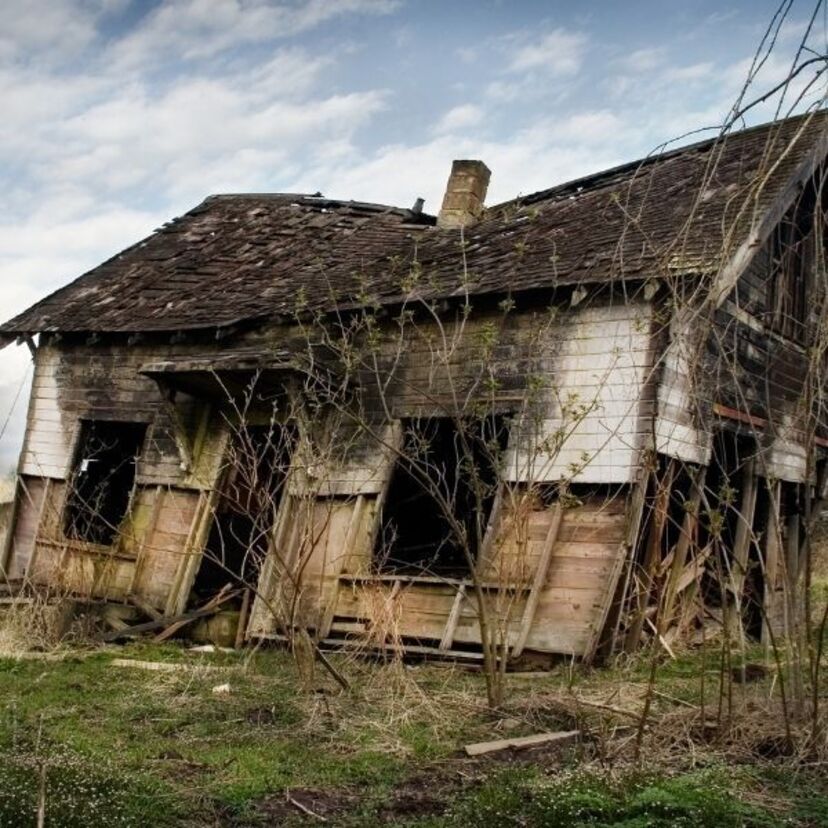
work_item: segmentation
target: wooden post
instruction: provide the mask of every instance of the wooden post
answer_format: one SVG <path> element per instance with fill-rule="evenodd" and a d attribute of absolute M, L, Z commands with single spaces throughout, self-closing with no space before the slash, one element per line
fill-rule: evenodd
<path fill-rule="evenodd" d="M 518 636 L 511 652 L 511 656 L 516 658 L 521 654 L 524 648 L 533 622 L 540 596 L 546 581 L 554 547 L 557 539 L 563 516 L 563 506 L 560 496 L 554 505 L 549 527 L 536 568 L 531 588 L 526 603 Z"/>
<path fill-rule="evenodd" d="M 614 654 L 619 641 L 620 625 L 635 561 L 634 560 L 645 512 L 647 493 L 651 476 L 651 471 L 648 464 L 634 486 L 630 496 L 627 511 L 627 525 L 624 539 L 620 545 L 617 559 L 609 578 L 608 587 L 604 597 L 604 603 L 597 619 L 591 642 L 586 649 L 584 659 L 586 663 L 591 663 L 600 652 L 601 656 Z M 611 635 L 602 637 L 603 631 L 611 628 Z"/>
<path fill-rule="evenodd" d="M 763 619 L 762 638 L 765 643 L 770 643 L 769 627 L 773 633 L 778 632 L 777 627 L 778 606 L 777 585 L 782 553 L 780 542 L 781 525 L 780 520 L 780 507 L 781 483 L 777 483 L 770 493 L 770 505 L 766 533 L 764 569 Z"/>
<path fill-rule="evenodd" d="M 454 636 L 461 613 L 463 602 L 465 598 L 466 588 L 466 584 L 460 584 L 454 600 L 439 647 L 440 650 L 449 650 L 453 643 Z"/>
<path fill-rule="evenodd" d="M 742 599 L 749 558 L 749 552 L 758 490 L 754 459 L 750 458 L 746 463 L 743 473 L 742 495 L 739 512 L 737 529 L 732 552 L 732 563 L 730 567 L 731 588 L 734 596 L 737 609 L 741 608 Z"/>
<path fill-rule="evenodd" d="M 27 565 L 25 574 L 27 578 L 31 578 L 38 555 L 38 548 L 44 521 L 46 511 L 51 491 L 52 478 L 45 478 L 43 493 L 41 502 L 38 511 L 38 515 L 32 545 L 32 551 Z"/>
<path fill-rule="evenodd" d="M 669 514 L 669 504 L 678 461 L 670 458 L 662 480 L 658 482 L 653 511 L 653 522 L 648 536 L 644 559 L 641 563 L 641 584 L 636 595 L 637 608 L 625 638 L 624 649 L 628 652 L 634 652 L 639 646 L 648 602 L 655 577 L 655 572 L 661 558 L 661 545 Z"/>
<path fill-rule="evenodd" d="M 659 615 L 658 628 L 661 635 L 667 630 L 672 622 L 678 593 L 679 582 L 685 569 L 688 553 L 691 549 L 696 551 L 696 537 L 698 522 L 698 512 L 707 471 L 707 467 L 700 467 L 693 476 L 691 496 L 686 503 L 686 508 L 681 531 L 681 535 L 676 545 Z"/>
<path fill-rule="evenodd" d="M 13 502 L 6 535 L 0 555 L 0 575 L 4 580 L 8 580 L 8 570 L 12 555 L 17 522 L 19 515 L 20 505 L 25 487 L 22 480 L 22 475 L 18 474 L 16 477 L 16 482 Z"/>
<path fill-rule="evenodd" d="M 243 591 L 242 601 L 234 644 L 235 649 L 241 649 L 244 643 L 248 616 L 250 608 L 252 591 L 249 587 Z"/>

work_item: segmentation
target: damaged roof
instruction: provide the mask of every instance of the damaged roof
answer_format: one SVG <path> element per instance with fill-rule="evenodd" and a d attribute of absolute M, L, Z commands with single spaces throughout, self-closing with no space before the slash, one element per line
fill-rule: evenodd
<path fill-rule="evenodd" d="M 0 334 L 11 337 L 47 331 L 84 332 L 172 331 L 222 327 L 250 320 L 289 317 L 301 307 L 325 311 L 377 302 L 390 304 L 412 294 L 437 299 L 470 293 L 505 293 L 566 285 L 715 272 L 735 251 L 804 166 L 823 153 L 828 114 L 825 110 L 737 132 L 620 167 L 486 209 L 480 221 L 464 231 L 439 229 L 431 216 L 393 207 L 291 194 L 214 196 L 1 326 Z"/>

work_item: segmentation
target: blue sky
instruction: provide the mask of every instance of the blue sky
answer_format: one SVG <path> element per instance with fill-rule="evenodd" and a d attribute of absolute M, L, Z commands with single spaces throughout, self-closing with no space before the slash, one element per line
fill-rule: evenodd
<path fill-rule="evenodd" d="M 777 8 L 778 0 L 622 2 L 499 0 L 4 0 L 0 37 L 0 177 L 4 202 L 0 215 L 0 315 L 7 318 L 214 192 L 300 191 L 410 206 L 418 195 L 436 213 L 452 158 L 481 157 L 493 171 L 489 201 L 496 202 L 648 154 L 662 143 L 695 129 L 720 125 L 741 87 L 757 44 Z M 26 393 L 26 348 L 9 348 L 0 355 L 0 463 L 7 468 L 19 446 Z M 754 85 L 763 91 L 785 76 L 816 0 L 793 0 L 774 50 Z M 826 52 L 826 11 L 823 3 L 808 43 L 815 51 Z M 775 101 L 751 112 L 752 121 L 773 118 Z M 21 398 L 4 429 L 16 392 L 23 387 Z M 821 86 L 807 100 L 825 94 Z"/>

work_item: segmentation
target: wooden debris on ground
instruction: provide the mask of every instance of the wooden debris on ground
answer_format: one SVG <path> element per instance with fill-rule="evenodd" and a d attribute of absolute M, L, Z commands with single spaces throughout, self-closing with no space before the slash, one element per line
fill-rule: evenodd
<path fill-rule="evenodd" d="M 213 672 L 226 671 L 228 667 L 213 665 L 207 665 L 196 663 L 164 662 L 156 662 L 133 659 L 115 658 L 110 662 L 111 666 L 122 668 L 133 668 L 151 671 L 166 672 L 183 672 L 197 670 L 202 671 Z"/>
<path fill-rule="evenodd" d="M 184 627 L 196 620 L 216 613 L 222 605 L 238 594 L 238 590 L 232 592 L 228 585 L 201 607 L 175 616 L 161 618 L 108 633 L 102 639 L 107 642 L 161 630 L 159 634 L 155 636 L 154 641 L 158 643 L 168 639 Z"/>
<path fill-rule="evenodd" d="M 509 749 L 523 749 L 543 745 L 553 744 L 562 745 L 571 743 L 577 740 L 581 732 L 577 730 L 553 732 L 534 734 L 529 736 L 509 738 L 485 742 L 468 744 L 463 748 L 467 756 L 478 756 Z"/>

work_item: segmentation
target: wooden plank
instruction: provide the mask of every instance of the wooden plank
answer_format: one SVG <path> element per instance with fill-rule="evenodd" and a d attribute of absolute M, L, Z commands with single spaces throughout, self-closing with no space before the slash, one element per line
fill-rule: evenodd
<path fill-rule="evenodd" d="M 684 588 L 681 584 L 681 577 L 685 569 L 688 554 L 691 549 L 695 549 L 697 538 L 698 516 L 702 492 L 706 477 L 707 467 L 701 466 L 695 473 L 692 479 L 692 487 L 690 495 L 686 503 L 684 518 L 682 522 L 681 534 L 675 548 L 659 615 L 658 629 L 662 635 L 672 622 L 677 594 Z"/>
<path fill-rule="evenodd" d="M 535 572 L 533 580 L 524 611 L 520 629 L 516 640 L 511 650 L 512 657 L 519 657 L 525 646 L 532 625 L 534 621 L 540 594 L 546 582 L 553 551 L 557 538 L 563 515 L 563 506 L 560 496 L 553 508 L 549 529 Z"/>
<path fill-rule="evenodd" d="M 735 600 L 736 607 L 741 608 L 744 585 L 747 572 L 754 517 L 758 491 L 757 478 L 755 474 L 755 458 L 748 458 L 744 468 L 742 478 L 742 494 L 737 526 L 732 553 L 732 562 L 730 566 L 730 587 Z"/>
<path fill-rule="evenodd" d="M 515 737 L 493 741 L 469 744 L 463 748 L 467 756 L 478 756 L 509 749 L 523 749 L 541 745 L 570 743 L 576 741 L 580 735 L 580 730 L 542 733 L 521 737 Z"/>
<path fill-rule="evenodd" d="M 454 637 L 458 622 L 460 618 L 461 611 L 467 587 L 463 584 L 458 588 L 445 628 L 439 647 L 440 650 L 449 650 L 454 641 Z"/>
<path fill-rule="evenodd" d="M 359 494 L 356 500 L 348 527 L 343 545 L 334 576 L 334 581 L 322 621 L 320 625 L 319 638 L 325 638 L 329 635 L 332 622 L 335 615 L 341 583 L 341 576 L 351 555 L 357 534 L 361 525 L 365 503 L 365 495 Z"/>
<path fill-rule="evenodd" d="M 625 638 L 624 648 L 627 653 L 638 649 L 645 620 L 645 614 L 650 596 L 650 592 L 654 581 L 655 571 L 660 561 L 662 541 L 668 517 L 670 499 L 678 462 L 671 458 L 665 470 L 663 480 L 658 481 L 653 514 L 653 519 L 641 567 L 641 582 L 636 594 L 636 610 Z"/>
<path fill-rule="evenodd" d="M 601 646 L 610 652 L 614 651 L 618 637 L 622 611 L 628 588 L 628 581 L 633 569 L 635 551 L 637 547 L 646 504 L 646 499 L 651 473 L 647 466 L 646 459 L 638 480 L 633 487 L 627 502 L 626 529 L 625 536 L 618 548 L 615 565 L 607 580 L 607 584 L 602 599 L 584 656 L 584 661 L 588 664 L 593 662 Z M 609 639 L 602 643 L 602 637 L 604 630 L 611 627 L 613 631 Z M 621 579 L 626 569 L 627 578 Z"/>
<path fill-rule="evenodd" d="M 139 583 L 140 577 L 145 564 L 148 548 L 151 542 L 156 528 L 164 494 L 164 487 L 159 484 L 156 488 L 151 509 L 150 517 L 143 535 L 136 558 L 128 590 L 130 594 L 134 591 L 136 583 Z"/>
<path fill-rule="evenodd" d="M 44 522 L 45 515 L 49 500 L 52 484 L 51 478 L 45 478 L 43 494 L 38 513 L 32 549 L 25 574 L 28 576 L 34 572 L 34 567 L 38 554 L 38 549 Z"/>

